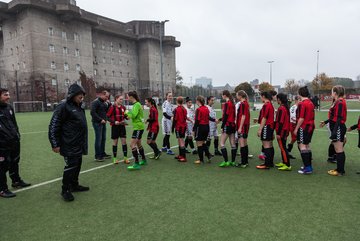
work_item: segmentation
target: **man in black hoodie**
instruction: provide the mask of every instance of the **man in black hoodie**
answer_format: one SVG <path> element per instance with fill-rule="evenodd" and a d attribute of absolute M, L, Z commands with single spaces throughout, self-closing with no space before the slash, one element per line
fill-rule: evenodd
<path fill-rule="evenodd" d="M 15 194 L 8 190 L 6 172 L 9 171 L 9 175 L 12 180 L 12 187 L 17 188 L 26 187 L 31 185 L 31 184 L 26 183 L 20 178 L 19 173 L 20 149 L 20 135 L 13 108 L 9 103 L 10 97 L 9 90 L 0 87 L 0 196 L 6 198 L 15 197 Z"/>
<path fill-rule="evenodd" d="M 85 113 L 82 102 L 85 94 L 84 88 L 76 84 L 73 84 L 69 87 L 67 100 L 58 105 L 53 114 L 49 127 L 49 139 L 53 151 L 63 156 L 65 161 L 65 165 L 63 175 L 63 182 L 61 195 L 65 201 L 72 201 L 75 199 L 71 192 L 77 192 L 88 191 L 89 187 L 80 186 L 78 179 L 81 168 L 82 160 L 82 155 L 87 155 L 88 149 L 88 144 L 87 140 L 88 136 L 88 131 Z"/>

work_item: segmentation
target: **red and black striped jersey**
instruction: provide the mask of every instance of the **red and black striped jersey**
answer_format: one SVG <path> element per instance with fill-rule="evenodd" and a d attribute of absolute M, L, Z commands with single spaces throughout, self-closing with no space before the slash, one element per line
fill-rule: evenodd
<path fill-rule="evenodd" d="M 115 121 L 121 122 L 125 120 L 125 113 L 126 107 L 122 105 L 119 106 L 115 104 L 113 105 L 111 105 L 107 113 L 107 116 L 111 126 L 115 124 Z"/>
<path fill-rule="evenodd" d="M 275 128 L 277 135 L 283 136 L 284 133 L 286 137 L 287 136 L 290 130 L 290 113 L 288 108 L 283 105 L 281 105 L 278 109 L 276 114 L 275 127 Z"/>
<path fill-rule="evenodd" d="M 303 129 L 307 126 L 315 127 L 314 121 L 315 115 L 315 107 L 311 100 L 310 99 L 306 99 L 300 102 L 299 102 L 297 110 L 297 121 L 301 118 L 305 119 L 300 127 Z"/>
<path fill-rule="evenodd" d="M 175 129 L 176 130 L 182 129 L 186 128 L 187 124 L 186 119 L 187 121 L 187 111 L 185 107 L 181 105 L 182 106 L 177 106 L 173 112 L 173 118 Z"/>
<path fill-rule="evenodd" d="M 156 107 L 152 106 L 151 106 L 149 114 L 149 119 L 147 120 L 148 124 L 149 122 L 147 130 L 150 132 L 152 132 L 157 133 L 159 129 L 158 115 L 158 111 Z"/>
<path fill-rule="evenodd" d="M 339 99 L 335 101 L 329 110 L 329 120 L 334 123 L 338 121 L 342 124 L 345 124 L 347 117 L 347 107 L 346 102 L 343 98 L 339 98 Z"/>
<path fill-rule="evenodd" d="M 222 123 L 223 121 L 222 128 L 225 126 L 231 126 L 235 127 L 235 104 L 230 100 L 229 100 L 224 104 L 223 108 Z"/>
<path fill-rule="evenodd" d="M 237 114 L 236 126 L 237 130 L 237 132 L 240 127 L 242 116 L 245 116 L 245 120 L 243 125 L 242 128 L 241 133 L 247 133 L 249 129 L 250 123 L 250 109 L 249 104 L 246 100 L 242 102 L 241 102 L 238 109 Z"/>
<path fill-rule="evenodd" d="M 274 113 L 275 111 L 273 106 L 271 102 L 269 101 L 270 102 L 265 102 L 259 114 L 258 123 L 260 124 L 263 118 L 266 118 L 266 122 L 265 125 L 266 125 L 273 129 L 274 127 Z"/>
<path fill-rule="evenodd" d="M 210 115 L 209 109 L 205 106 L 203 105 L 196 109 L 195 115 L 195 119 L 194 130 L 200 125 L 209 125 L 209 113 Z"/>

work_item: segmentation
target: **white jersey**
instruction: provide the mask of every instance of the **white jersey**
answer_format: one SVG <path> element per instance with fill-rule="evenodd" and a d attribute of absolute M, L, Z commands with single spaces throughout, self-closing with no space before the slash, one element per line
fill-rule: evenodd
<path fill-rule="evenodd" d="M 290 122 L 292 123 L 296 123 L 296 117 L 297 105 L 293 105 L 290 109 Z"/>
<path fill-rule="evenodd" d="M 187 111 L 187 118 L 191 119 L 194 123 L 195 117 L 195 112 L 193 108 L 189 108 L 185 107 Z M 189 124 L 189 122 L 191 123 L 188 119 L 187 121 Z"/>
<path fill-rule="evenodd" d="M 211 138 L 215 136 L 218 136 L 217 127 L 217 126 L 216 122 L 210 121 L 209 122 L 209 138 Z M 215 119 L 216 119 L 216 113 L 213 107 L 212 107 L 208 105 L 205 106 L 209 109 L 209 114 L 210 118 Z"/>
<path fill-rule="evenodd" d="M 162 107 L 162 109 L 163 113 L 167 113 L 167 116 L 168 114 L 171 118 L 173 115 L 173 108 L 171 103 L 170 102 L 166 100 L 163 104 Z"/>
<path fill-rule="evenodd" d="M 162 124 L 163 134 L 166 135 L 170 135 L 171 133 L 172 121 L 164 116 L 163 116 L 162 120 Z M 165 112 L 168 116 L 172 117 L 173 115 L 173 110 L 172 105 L 169 101 L 165 101 L 162 106 L 162 110 L 164 114 Z"/>

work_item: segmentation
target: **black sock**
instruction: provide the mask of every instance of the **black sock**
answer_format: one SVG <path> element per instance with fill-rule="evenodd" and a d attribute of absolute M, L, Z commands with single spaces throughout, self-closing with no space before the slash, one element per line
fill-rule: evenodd
<path fill-rule="evenodd" d="M 201 162 L 204 162 L 204 151 L 203 146 L 198 146 L 198 155 Z"/>
<path fill-rule="evenodd" d="M 180 155 L 185 158 L 186 158 L 186 151 L 184 146 L 182 147 L 180 147 Z"/>
<path fill-rule="evenodd" d="M 242 165 L 247 163 L 245 157 L 246 159 L 245 155 L 246 151 L 246 147 L 240 147 L 240 152 L 241 156 L 240 154 L 241 158 L 241 163 Z"/>
<path fill-rule="evenodd" d="M 271 167 L 273 164 L 271 160 L 271 148 L 264 148 L 265 160 L 265 164 L 267 167 Z"/>
<path fill-rule="evenodd" d="M 308 167 L 311 166 L 311 155 L 309 151 L 308 150 L 305 150 L 301 151 L 301 156 L 303 161 L 304 167 Z"/>
<path fill-rule="evenodd" d="M 309 150 L 309 158 L 308 156 L 309 160 L 309 165 L 312 166 L 312 152 L 313 151 Z"/>
<path fill-rule="evenodd" d="M 275 155 L 274 147 L 269 148 L 270 150 L 270 163 L 272 167 L 274 165 L 273 160 L 274 162 L 274 153 Z"/>
<path fill-rule="evenodd" d="M 211 157 L 211 155 L 209 151 L 209 147 L 207 145 L 203 145 L 203 149 L 205 154 L 208 159 L 212 158 Z"/>
<path fill-rule="evenodd" d="M 189 143 L 189 140 L 187 136 L 185 139 L 185 147 L 186 149 Z"/>
<path fill-rule="evenodd" d="M 337 166 L 337 170 L 338 172 L 343 174 L 344 172 L 345 174 L 345 169 L 344 169 L 346 157 L 345 152 L 340 152 L 342 153 L 336 153 Z"/>
<path fill-rule="evenodd" d="M 145 156 L 144 150 L 142 146 L 140 146 L 139 149 L 138 148 L 140 154 L 142 158 L 142 160 L 145 160 L 146 159 Z"/>
<path fill-rule="evenodd" d="M 133 148 L 132 151 L 133 156 L 135 161 L 135 163 L 139 163 L 138 157 L 138 153 L 137 148 Z"/>
<path fill-rule="evenodd" d="M 167 139 L 167 148 L 169 151 L 170 147 L 170 135 L 166 135 Z"/>
<path fill-rule="evenodd" d="M 235 162 L 237 153 L 237 148 L 236 147 L 232 147 L 231 150 L 231 161 L 234 162 Z"/>
<path fill-rule="evenodd" d="M 289 143 L 287 148 L 288 152 L 291 152 L 293 148 L 293 144 L 291 143 Z"/>
<path fill-rule="evenodd" d="M 124 156 L 125 157 L 127 157 L 127 153 L 128 149 L 127 151 L 127 146 L 125 143 L 123 146 L 122 144 L 122 148 Z"/>
<path fill-rule="evenodd" d="M 167 145 L 166 140 L 167 139 L 166 134 L 163 138 L 163 142 L 162 146 L 164 149 Z"/>
<path fill-rule="evenodd" d="M 226 147 L 222 147 L 221 150 L 223 157 L 225 162 L 228 162 L 228 155 Z"/>
<path fill-rule="evenodd" d="M 191 149 L 194 149 L 195 148 L 192 137 L 190 140 L 189 138 L 189 144 Z"/>
<path fill-rule="evenodd" d="M 235 154 L 237 152 L 239 145 L 238 141 L 235 143 L 236 150 Z"/>
<path fill-rule="evenodd" d="M 335 159 L 335 156 L 336 154 L 334 145 L 331 143 L 328 148 L 328 158 L 331 159 Z"/>
<path fill-rule="evenodd" d="M 115 147 L 114 144 L 112 149 L 113 151 L 113 157 L 116 157 L 117 155 L 117 148 L 118 150 L 117 144 Z"/>
<path fill-rule="evenodd" d="M 215 151 L 218 151 L 219 141 L 219 139 L 218 138 L 214 138 L 214 145 Z"/>
<path fill-rule="evenodd" d="M 149 145 L 152 149 L 154 152 L 155 156 L 158 155 L 159 150 L 158 149 L 156 143 L 152 143 L 152 141 Z"/>
<path fill-rule="evenodd" d="M 211 139 L 208 139 L 206 142 L 206 146 L 209 147 L 210 147 L 211 143 Z"/>
<path fill-rule="evenodd" d="M 245 161 L 244 164 L 248 164 L 248 159 L 249 151 L 248 146 L 247 144 L 244 148 L 245 154 L 244 152 L 244 157 Z"/>
<path fill-rule="evenodd" d="M 264 152 L 265 149 L 263 145 L 262 146 L 261 152 L 265 153 Z"/>

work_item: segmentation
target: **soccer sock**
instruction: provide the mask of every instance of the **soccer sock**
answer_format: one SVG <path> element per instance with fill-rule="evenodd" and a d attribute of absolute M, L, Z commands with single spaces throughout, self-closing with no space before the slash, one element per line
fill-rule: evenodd
<path fill-rule="evenodd" d="M 182 150 L 180 146 L 178 148 L 179 152 L 179 156 L 182 156 Z"/>
<path fill-rule="evenodd" d="M 133 148 L 132 151 L 133 156 L 135 161 L 135 163 L 139 163 L 138 157 L 138 153 L 137 148 Z"/>
<path fill-rule="evenodd" d="M 185 158 L 186 158 L 186 151 L 184 146 L 182 147 L 180 147 L 180 155 Z"/>
<path fill-rule="evenodd" d="M 224 146 L 225 147 L 221 147 L 221 151 L 225 162 L 228 162 L 228 156 L 226 147 Z"/>
<path fill-rule="evenodd" d="M 291 143 L 289 143 L 287 147 L 288 152 L 291 152 L 293 148 L 293 144 Z"/>
<path fill-rule="evenodd" d="M 209 147 L 210 147 L 211 143 L 211 139 L 208 139 L 206 142 L 206 146 Z"/>
<path fill-rule="evenodd" d="M 235 144 L 236 152 L 237 152 L 239 145 L 238 141 L 237 140 Z"/>
<path fill-rule="evenodd" d="M 345 168 L 344 170 L 346 156 L 344 151 L 340 153 L 336 153 L 337 167 L 337 171 L 340 173 L 345 173 Z"/>
<path fill-rule="evenodd" d="M 207 145 L 203 145 L 203 149 L 205 154 L 208 159 L 212 158 L 211 157 L 211 155 L 209 151 L 209 147 Z"/>
<path fill-rule="evenodd" d="M 166 140 L 166 134 L 163 138 L 163 142 L 162 146 L 164 149 L 167 145 Z"/>
<path fill-rule="evenodd" d="M 245 159 L 245 154 L 246 150 L 245 149 L 247 148 L 243 147 L 240 147 L 241 160 L 241 164 L 246 164 Z"/>
<path fill-rule="evenodd" d="M 203 146 L 198 146 L 198 155 L 201 162 L 204 162 L 204 151 Z"/>
<path fill-rule="evenodd" d="M 149 143 L 149 145 L 152 149 L 153 150 L 155 155 L 159 154 L 158 153 L 158 150 L 156 146 L 156 143 L 151 143 L 153 142 Z"/>
<path fill-rule="evenodd" d="M 309 157 L 308 156 L 309 159 L 309 164 L 312 168 L 312 151 L 310 150 L 308 151 L 309 155 L 308 153 Z"/>
<path fill-rule="evenodd" d="M 234 162 L 235 162 L 237 153 L 237 148 L 236 147 L 232 147 L 231 150 L 231 161 Z"/>
<path fill-rule="evenodd" d="M 244 157 L 245 161 L 244 164 L 248 164 L 248 159 L 249 151 L 248 146 L 247 144 L 244 148 L 245 154 L 244 152 Z"/>
<path fill-rule="evenodd" d="M 214 139 L 214 146 L 216 152 L 218 149 L 219 144 L 219 140 L 216 136 Z"/>
<path fill-rule="evenodd" d="M 272 166 L 274 165 L 273 160 L 274 162 L 274 153 L 275 155 L 274 147 L 269 148 L 270 150 L 270 158 L 269 159 L 271 167 Z"/>
<path fill-rule="evenodd" d="M 265 157 L 265 162 L 264 164 L 268 167 L 270 167 L 272 163 L 271 160 L 271 148 L 264 148 L 263 153 L 264 151 Z"/>
<path fill-rule="evenodd" d="M 336 157 L 333 155 L 336 155 L 335 148 L 333 144 L 331 142 L 328 148 L 328 157 L 329 159 L 333 159 Z"/>
<path fill-rule="evenodd" d="M 301 156 L 303 161 L 304 167 L 308 167 L 311 166 L 311 155 L 308 150 L 302 150 L 301 152 Z"/>
<path fill-rule="evenodd" d="M 189 138 L 187 136 L 185 139 L 185 147 L 186 149 L 189 143 Z"/>
<path fill-rule="evenodd" d="M 166 135 L 167 141 L 166 146 L 167 144 L 167 148 L 169 151 L 170 147 L 170 135 Z"/>
<path fill-rule="evenodd" d="M 262 147 L 261 152 L 264 153 L 265 148 L 264 148 L 263 144 Z"/>
<path fill-rule="evenodd" d="M 192 137 L 190 140 L 189 138 L 189 144 L 191 149 L 194 149 L 195 148 L 194 145 Z"/>
<path fill-rule="evenodd" d="M 113 157 L 116 157 L 117 155 L 117 149 L 118 149 L 117 145 L 113 145 L 112 149 L 113 151 Z"/>
<path fill-rule="evenodd" d="M 128 148 L 126 144 L 124 144 L 123 146 L 122 144 L 122 148 L 124 156 L 125 157 L 127 157 Z"/>
<path fill-rule="evenodd" d="M 139 152 L 142 158 L 142 160 L 145 160 L 146 159 L 145 156 L 144 150 L 142 146 L 139 147 Z"/>

